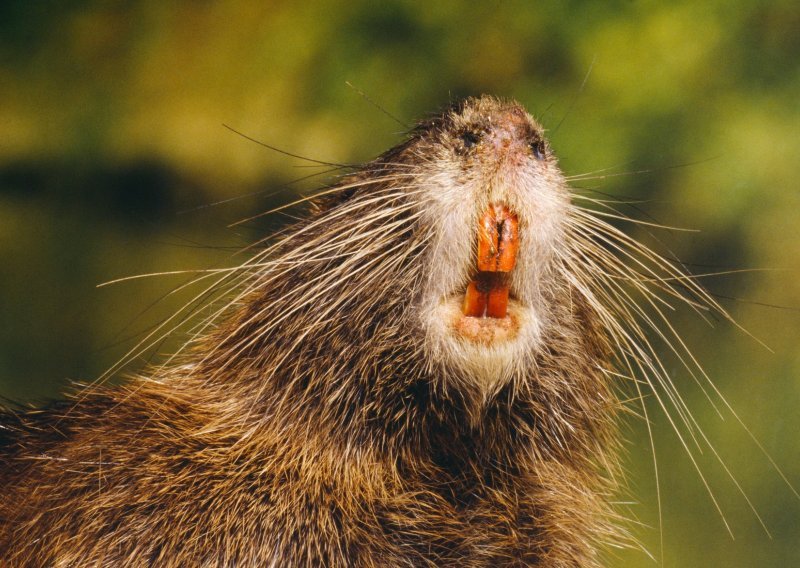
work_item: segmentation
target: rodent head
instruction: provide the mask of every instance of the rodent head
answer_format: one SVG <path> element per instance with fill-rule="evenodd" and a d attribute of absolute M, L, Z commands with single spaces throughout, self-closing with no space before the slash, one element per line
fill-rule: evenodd
<path fill-rule="evenodd" d="M 379 382 L 430 382 L 452 392 L 467 389 L 485 401 L 510 381 L 525 382 L 534 374 L 549 330 L 572 316 L 569 308 L 562 310 L 560 323 L 553 324 L 555 303 L 570 304 L 564 297 L 565 284 L 556 265 L 563 254 L 570 201 L 565 182 L 539 126 L 518 103 L 483 97 L 466 99 L 416 127 L 404 141 L 325 192 L 314 215 L 292 227 L 278 243 L 251 262 L 253 280 L 241 297 L 245 308 L 233 327 L 223 328 L 224 338 L 216 343 L 217 367 L 230 365 L 229 354 L 247 358 L 247 367 L 295 381 L 300 377 L 334 387 L 347 376 L 373 390 Z M 499 275 L 484 275 L 477 264 L 485 220 L 496 229 L 494 244 L 513 249 L 512 268 Z M 465 314 L 465 295 L 472 285 L 484 296 L 498 291 L 507 296 L 499 317 Z M 514 235 L 497 237 L 507 229 Z"/>
<path fill-rule="evenodd" d="M 421 191 L 421 222 L 431 233 L 431 243 L 424 262 L 428 270 L 424 284 L 419 315 L 427 336 L 426 352 L 430 363 L 458 368 L 457 376 L 472 379 L 489 392 L 507 382 L 514 373 L 524 371 L 536 352 L 549 316 L 549 295 L 545 289 L 551 286 L 552 261 L 563 244 L 569 198 L 563 177 L 544 137 L 542 127 L 518 104 L 484 96 L 462 101 L 438 117 L 419 126 L 402 154 L 421 158 L 414 172 L 415 184 Z M 465 294 L 472 281 L 480 287 L 482 282 L 475 279 L 477 254 L 486 210 L 501 207 L 514 217 L 516 236 L 514 266 L 505 276 L 509 298 L 506 317 L 474 317 L 464 313 Z"/>

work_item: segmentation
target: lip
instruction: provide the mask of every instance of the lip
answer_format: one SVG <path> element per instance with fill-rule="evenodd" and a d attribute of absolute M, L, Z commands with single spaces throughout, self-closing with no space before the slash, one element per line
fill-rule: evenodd
<path fill-rule="evenodd" d="M 451 324 L 454 334 L 461 339 L 474 343 L 485 345 L 489 345 L 501 342 L 511 341 L 517 337 L 524 320 L 525 306 L 513 298 L 508 299 L 507 314 L 503 318 L 489 317 L 477 317 L 466 315 L 461 310 L 459 297 L 454 296 L 446 303 L 447 311 L 451 313 Z"/>

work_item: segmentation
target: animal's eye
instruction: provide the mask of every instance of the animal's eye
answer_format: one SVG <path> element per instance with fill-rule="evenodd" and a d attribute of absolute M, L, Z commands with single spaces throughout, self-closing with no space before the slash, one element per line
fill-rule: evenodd
<path fill-rule="evenodd" d="M 536 159 L 543 160 L 546 156 L 546 145 L 544 140 L 540 138 L 537 138 L 529 144 L 531 151 Z"/>
<path fill-rule="evenodd" d="M 480 139 L 477 133 L 472 131 L 468 131 L 461 134 L 461 139 L 465 148 L 467 149 L 471 148 L 477 144 Z"/>

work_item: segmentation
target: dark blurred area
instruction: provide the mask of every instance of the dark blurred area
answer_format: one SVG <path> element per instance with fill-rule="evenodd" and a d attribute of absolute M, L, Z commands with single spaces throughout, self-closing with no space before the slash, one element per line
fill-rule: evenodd
<path fill-rule="evenodd" d="M 191 272 L 135 279 L 97 288 L 99 284 L 127 276 L 229 266 L 243 260 L 236 252 L 285 222 L 280 215 L 233 224 L 314 190 L 338 173 L 267 149 L 232 132 L 223 125 L 291 153 L 327 162 L 363 163 L 401 140 L 405 126 L 459 97 L 484 92 L 520 100 L 547 128 L 566 175 L 597 174 L 573 184 L 594 196 L 622 198 L 621 211 L 635 218 L 698 231 L 689 232 L 619 225 L 696 274 L 723 274 L 702 279 L 746 332 L 726 321 L 707 322 L 689 310 L 676 310 L 674 323 L 735 415 L 702 374 L 693 378 L 675 359 L 668 370 L 725 466 L 707 449 L 691 448 L 714 499 L 655 401 L 647 400 L 654 436 L 662 512 L 660 521 L 651 443 L 642 419 L 626 421 L 630 494 L 623 509 L 643 523 L 636 533 L 650 552 L 665 566 L 800 566 L 800 500 L 782 480 L 759 444 L 795 486 L 800 486 L 800 351 L 800 4 L 794 1 L 675 2 L 491 1 L 481 3 L 342 0 L 305 2 L 1 2 L 0 7 L 0 317 L 0 395 L 19 402 L 39 402 L 60 395 L 72 381 L 91 382 L 124 356 L 152 328 L 196 295 L 189 288 L 172 292 L 194 276 Z M 116 381 L 173 351 L 184 339 L 179 332 L 111 378 Z M 612 566 L 652 566 L 655 562 L 640 551 L 618 551 L 609 555 Z"/>

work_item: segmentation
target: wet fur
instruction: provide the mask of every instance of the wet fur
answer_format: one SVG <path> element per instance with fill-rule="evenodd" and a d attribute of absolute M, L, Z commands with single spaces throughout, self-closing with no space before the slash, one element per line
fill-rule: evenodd
<path fill-rule="evenodd" d="M 635 293 L 683 297 L 663 279 L 653 283 L 650 273 L 672 274 L 672 268 L 653 259 L 604 222 L 571 205 L 566 183 L 548 149 L 543 157 L 506 154 L 463 147 L 463 132 L 509 128 L 527 143 L 542 143 L 542 130 L 517 104 L 484 97 L 466 100 L 418 126 L 405 142 L 325 192 L 305 218 L 222 282 L 234 289 L 223 308 L 196 330 L 196 337 L 170 365 L 152 370 L 120 387 L 92 387 L 49 409 L 8 412 L 0 423 L 0 546 L 7 566 L 599 566 L 606 545 L 631 543 L 611 502 L 619 488 L 616 373 L 656 372 L 640 315 L 625 299 Z M 483 363 L 481 349 L 455 338 L 439 316 L 441 299 L 462 292 L 469 272 L 476 219 L 488 202 L 500 198 L 520 213 L 525 238 L 512 292 L 526 305 L 527 329 L 496 362 Z M 643 269 L 607 251 L 610 240 L 648 262 Z"/>

